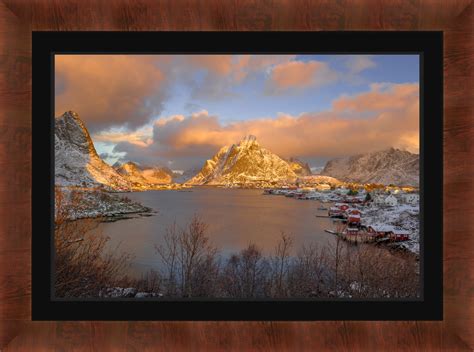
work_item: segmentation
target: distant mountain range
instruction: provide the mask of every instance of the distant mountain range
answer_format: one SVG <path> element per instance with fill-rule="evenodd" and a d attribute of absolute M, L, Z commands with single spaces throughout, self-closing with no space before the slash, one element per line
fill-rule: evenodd
<path fill-rule="evenodd" d="M 132 182 L 139 184 L 146 185 L 155 185 L 168 184 L 173 181 L 173 172 L 169 168 L 165 167 L 142 166 L 136 163 L 130 161 L 125 163 L 115 163 L 114 167 L 118 173 L 126 178 Z"/>
<path fill-rule="evenodd" d="M 393 148 L 390 148 L 385 150 L 369 153 L 329 160 L 320 175 L 330 176 L 346 182 L 368 183 L 391 184 L 402 186 L 419 186 L 419 155 Z"/>
<path fill-rule="evenodd" d="M 167 167 L 141 165 L 135 162 L 117 163 L 112 167 L 103 161 L 97 153 L 88 131 L 76 112 L 69 111 L 55 119 L 55 181 L 56 185 L 83 187 L 88 188 L 101 187 L 107 190 L 143 190 L 157 188 L 161 185 L 179 182 L 195 185 L 216 185 L 236 187 L 243 186 L 267 185 L 282 182 L 292 183 L 300 179 L 322 180 L 324 177 L 314 177 L 308 164 L 296 158 L 283 159 L 260 145 L 255 136 L 250 135 L 242 139 L 239 143 L 223 147 L 199 169 L 191 169 L 180 175 L 175 174 Z M 330 176 L 330 184 L 341 181 L 363 183 L 373 183 L 418 186 L 419 182 L 419 155 L 391 148 L 386 150 L 330 160 L 319 175 Z"/>
<path fill-rule="evenodd" d="M 228 186 L 239 185 L 249 185 L 263 183 L 285 181 L 295 181 L 298 176 L 293 167 L 288 162 L 264 148 L 258 143 L 255 136 L 249 135 L 236 144 L 222 147 L 212 159 L 207 160 L 197 175 L 190 179 L 187 183 L 195 185 L 224 185 Z M 299 165 L 297 169 L 303 168 Z"/>

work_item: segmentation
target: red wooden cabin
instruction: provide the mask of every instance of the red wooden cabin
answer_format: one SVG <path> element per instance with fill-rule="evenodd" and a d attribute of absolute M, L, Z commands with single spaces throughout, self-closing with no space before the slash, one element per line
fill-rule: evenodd
<path fill-rule="evenodd" d="M 396 242 L 405 241 L 409 240 L 409 235 L 407 231 L 403 230 L 393 230 L 389 233 L 388 238 L 389 236 L 390 240 Z"/>
<path fill-rule="evenodd" d="M 348 212 L 348 222 L 349 224 L 353 224 L 360 225 L 361 221 L 361 215 L 360 211 L 356 209 L 353 209 Z"/>

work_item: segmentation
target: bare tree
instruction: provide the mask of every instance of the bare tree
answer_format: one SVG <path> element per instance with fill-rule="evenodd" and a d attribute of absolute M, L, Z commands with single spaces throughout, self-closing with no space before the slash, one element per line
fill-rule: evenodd
<path fill-rule="evenodd" d="M 273 295 L 276 297 L 284 297 L 288 296 L 288 288 L 287 281 L 289 270 L 291 263 L 291 250 L 293 246 L 293 238 L 289 235 L 281 231 L 281 237 L 275 249 L 275 252 L 271 259 L 272 266 L 273 288 Z"/>

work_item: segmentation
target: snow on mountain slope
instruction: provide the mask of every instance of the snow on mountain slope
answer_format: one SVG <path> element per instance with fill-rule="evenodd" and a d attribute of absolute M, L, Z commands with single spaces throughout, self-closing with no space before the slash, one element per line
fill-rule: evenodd
<path fill-rule="evenodd" d="M 321 174 L 337 178 L 337 179 L 349 182 L 368 183 L 391 184 L 403 186 L 419 186 L 419 155 L 392 148 L 386 150 L 336 159 L 328 161 Z"/>
<path fill-rule="evenodd" d="M 69 111 L 60 116 L 55 119 L 55 184 L 61 186 L 92 187 L 102 187 L 108 190 L 130 190 L 132 186 L 130 182 L 123 177 L 115 170 L 98 156 L 87 129 L 77 113 Z"/>
<path fill-rule="evenodd" d="M 288 163 L 276 155 L 264 148 L 260 146 L 255 137 L 250 135 L 246 137 L 237 144 L 230 146 L 222 147 L 212 159 L 206 161 L 200 172 L 188 181 L 187 184 L 206 185 L 224 185 L 228 186 L 239 185 L 249 185 L 261 182 L 293 181 L 298 177 Z"/>
<path fill-rule="evenodd" d="M 149 185 L 149 186 L 161 184 L 168 184 L 172 182 L 172 171 L 167 168 L 153 167 L 142 166 L 130 161 L 123 164 L 114 164 L 116 169 L 118 173 L 129 180 L 130 182 L 143 185 Z"/>

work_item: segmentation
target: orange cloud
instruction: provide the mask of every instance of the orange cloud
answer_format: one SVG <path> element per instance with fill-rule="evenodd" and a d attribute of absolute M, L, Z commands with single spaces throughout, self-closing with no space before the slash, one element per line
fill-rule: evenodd
<path fill-rule="evenodd" d="M 222 146 L 238 142 L 242 137 L 248 134 L 256 135 L 261 145 L 283 157 L 297 156 L 304 157 L 334 157 L 379 150 L 390 147 L 397 147 L 418 153 L 419 143 L 419 104 L 417 84 L 371 85 L 371 91 L 351 97 L 343 97 L 332 102 L 335 109 L 320 113 L 306 113 L 296 116 L 281 114 L 274 118 L 262 118 L 238 122 L 226 125 L 221 124 L 217 116 L 212 116 L 206 110 L 186 117 L 182 116 L 158 120 L 153 127 L 153 143 L 146 147 L 137 149 L 129 144 L 121 144 L 116 151 L 154 160 L 161 158 L 176 160 L 193 156 L 208 158 Z M 382 98 L 383 102 L 376 102 L 377 98 Z"/>
<path fill-rule="evenodd" d="M 136 127 L 144 124 L 153 116 L 161 112 L 162 104 L 166 97 L 164 88 L 165 77 L 155 64 L 154 58 L 150 56 L 118 55 L 55 55 L 56 86 L 55 103 L 55 112 L 57 116 L 68 110 L 74 110 L 83 118 L 90 129 L 94 130 L 113 125 L 125 125 Z"/>
<path fill-rule="evenodd" d="M 419 83 L 407 84 L 376 83 L 371 85 L 371 91 L 366 93 L 361 93 L 354 96 L 345 96 L 340 98 L 333 102 L 333 109 L 336 111 L 352 111 L 356 112 L 371 111 L 379 111 L 392 109 L 403 109 L 414 98 L 418 99 L 419 93 Z"/>
<path fill-rule="evenodd" d="M 233 66 L 233 55 L 189 55 L 185 57 L 185 61 L 191 65 L 195 67 L 205 69 L 218 75 L 224 76 L 228 75 L 232 72 Z"/>
<path fill-rule="evenodd" d="M 325 62 L 313 61 L 304 62 L 300 61 L 292 61 L 280 64 L 274 67 L 267 82 L 267 87 L 270 92 L 280 92 L 285 91 L 291 88 L 305 88 L 313 86 L 317 86 L 330 83 L 336 80 L 338 76 L 336 72 L 331 70 Z"/>

